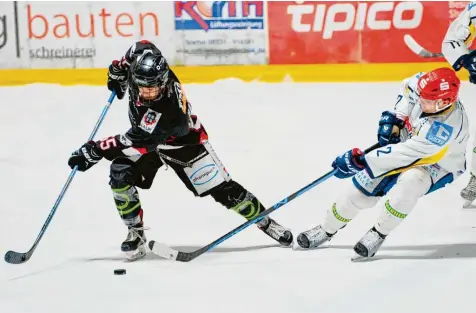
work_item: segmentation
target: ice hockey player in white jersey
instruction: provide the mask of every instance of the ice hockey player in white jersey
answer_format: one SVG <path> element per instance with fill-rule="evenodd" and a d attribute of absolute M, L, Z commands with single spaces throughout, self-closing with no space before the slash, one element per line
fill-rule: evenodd
<path fill-rule="evenodd" d="M 465 154 L 468 137 L 468 118 L 459 96 L 460 81 L 453 70 L 449 68 L 439 68 L 427 73 L 421 72 L 403 81 L 394 110 L 383 112 L 379 121 L 378 136 L 379 144 L 383 147 L 364 155 L 358 148 L 351 149 L 335 159 L 331 166 L 337 170 L 335 176 L 339 178 L 353 177 L 350 187 L 328 210 L 323 224 L 299 234 L 297 242 L 300 247 L 305 249 L 318 247 L 329 240 L 362 210 L 373 207 L 378 203 L 380 198 L 386 196 L 379 206 L 381 212 L 375 224 L 354 246 L 355 255 L 351 260 L 362 260 L 374 256 L 386 238 L 411 212 L 420 198 L 444 187 L 465 172 Z"/>
<path fill-rule="evenodd" d="M 455 20 L 450 24 L 445 37 L 442 43 L 442 52 L 448 63 L 452 65 L 454 70 L 458 71 L 464 67 L 469 73 L 469 81 L 476 85 L 476 51 L 470 52 L 469 48 L 473 41 L 476 34 L 476 1 L 471 1 Z M 474 136 L 472 149 L 473 153 L 470 171 L 470 180 L 467 186 L 461 192 L 461 196 L 465 201 L 464 206 L 467 207 L 476 199 L 476 135 Z"/>

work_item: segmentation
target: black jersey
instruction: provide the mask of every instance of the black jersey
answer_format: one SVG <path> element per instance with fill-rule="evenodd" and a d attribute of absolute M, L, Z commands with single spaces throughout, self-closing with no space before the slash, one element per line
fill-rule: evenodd
<path fill-rule="evenodd" d="M 199 144 L 208 137 L 206 132 L 196 116 L 191 114 L 191 106 L 175 73 L 170 69 L 169 77 L 164 89 L 155 100 L 148 101 L 146 105 L 142 102 L 137 93 L 132 92 L 134 86 L 132 80 L 128 79 L 129 101 L 129 119 L 132 127 L 125 133 L 113 136 L 98 142 L 103 155 L 110 160 L 120 156 L 130 156 L 152 152 L 162 145 L 177 146 Z M 130 71 L 136 59 L 145 51 L 150 50 L 155 54 L 161 54 L 160 50 L 153 44 L 147 41 L 140 41 L 131 46 L 119 62 L 121 67 L 128 70 L 128 77 L 132 76 Z"/>

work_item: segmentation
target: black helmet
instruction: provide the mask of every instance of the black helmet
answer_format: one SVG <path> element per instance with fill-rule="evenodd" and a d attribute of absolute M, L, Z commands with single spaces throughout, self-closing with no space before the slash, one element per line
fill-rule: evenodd
<path fill-rule="evenodd" d="M 132 65 L 131 78 L 133 85 L 133 91 L 138 93 L 138 87 L 156 87 L 164 88 L 168 80 L 169 76 L 169 67 L 165 58 L 160 54 L 155 54 L 151 51 L 146 50 L 143 54 L 138 57 Z"/>

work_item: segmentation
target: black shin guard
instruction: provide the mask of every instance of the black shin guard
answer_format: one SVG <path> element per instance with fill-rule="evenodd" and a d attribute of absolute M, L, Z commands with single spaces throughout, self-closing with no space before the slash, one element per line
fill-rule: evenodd
<path fill-rule="evenodd" d="M 258 215 L 266 209 L 254 195 L 238 183 L 232 180 L 224 183 L 213 190 L 210 194 L 215 200 L 227 208 L 232 210 L 238 213 L 248 220 L 252 219 Z"/>
<path fill-rule="evenodd" d="M 142 223 L 141 212 L 141 205 L 138 192 L 136 188 L 133 184 L 132 169 L 132 164 L 130 164 L 126 161 L 122 162 L 113 162 L 111 166 L 110 178 L 110 182 L 117 210 L 125 225 L 130 226 L 134 226 Z"/>

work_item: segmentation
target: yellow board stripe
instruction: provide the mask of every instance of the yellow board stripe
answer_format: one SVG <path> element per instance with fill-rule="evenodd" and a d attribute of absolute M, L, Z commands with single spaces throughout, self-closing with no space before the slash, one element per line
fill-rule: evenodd
<path fill-rule="evenodd" d="M 400 81 L 420 71 L 426 72 L 442 66 L 450 66 L 444 62 L 422 62 L 420 63 L 392 63 L 370 64 L 313 64 L 291 65 L 253 65 L 221 66 L 177 66 L 172 68 L 182 83 L 211 83 L 220 79 L 237 78 L 247 82 L 255 81 L 264 82 L 369 82 Z M 10 69 L 0 70 L 0 85 L 7 86 L 21 85 L 35 83 L 48 83 L 66 85 L 90 85 L 105 86 L 107 81 L 107 69 L 102 67 L 97 69 Z M 468 74 L 466 70 L 457 71 L 458 77 L 463 80 L 468 80 Z"/>

